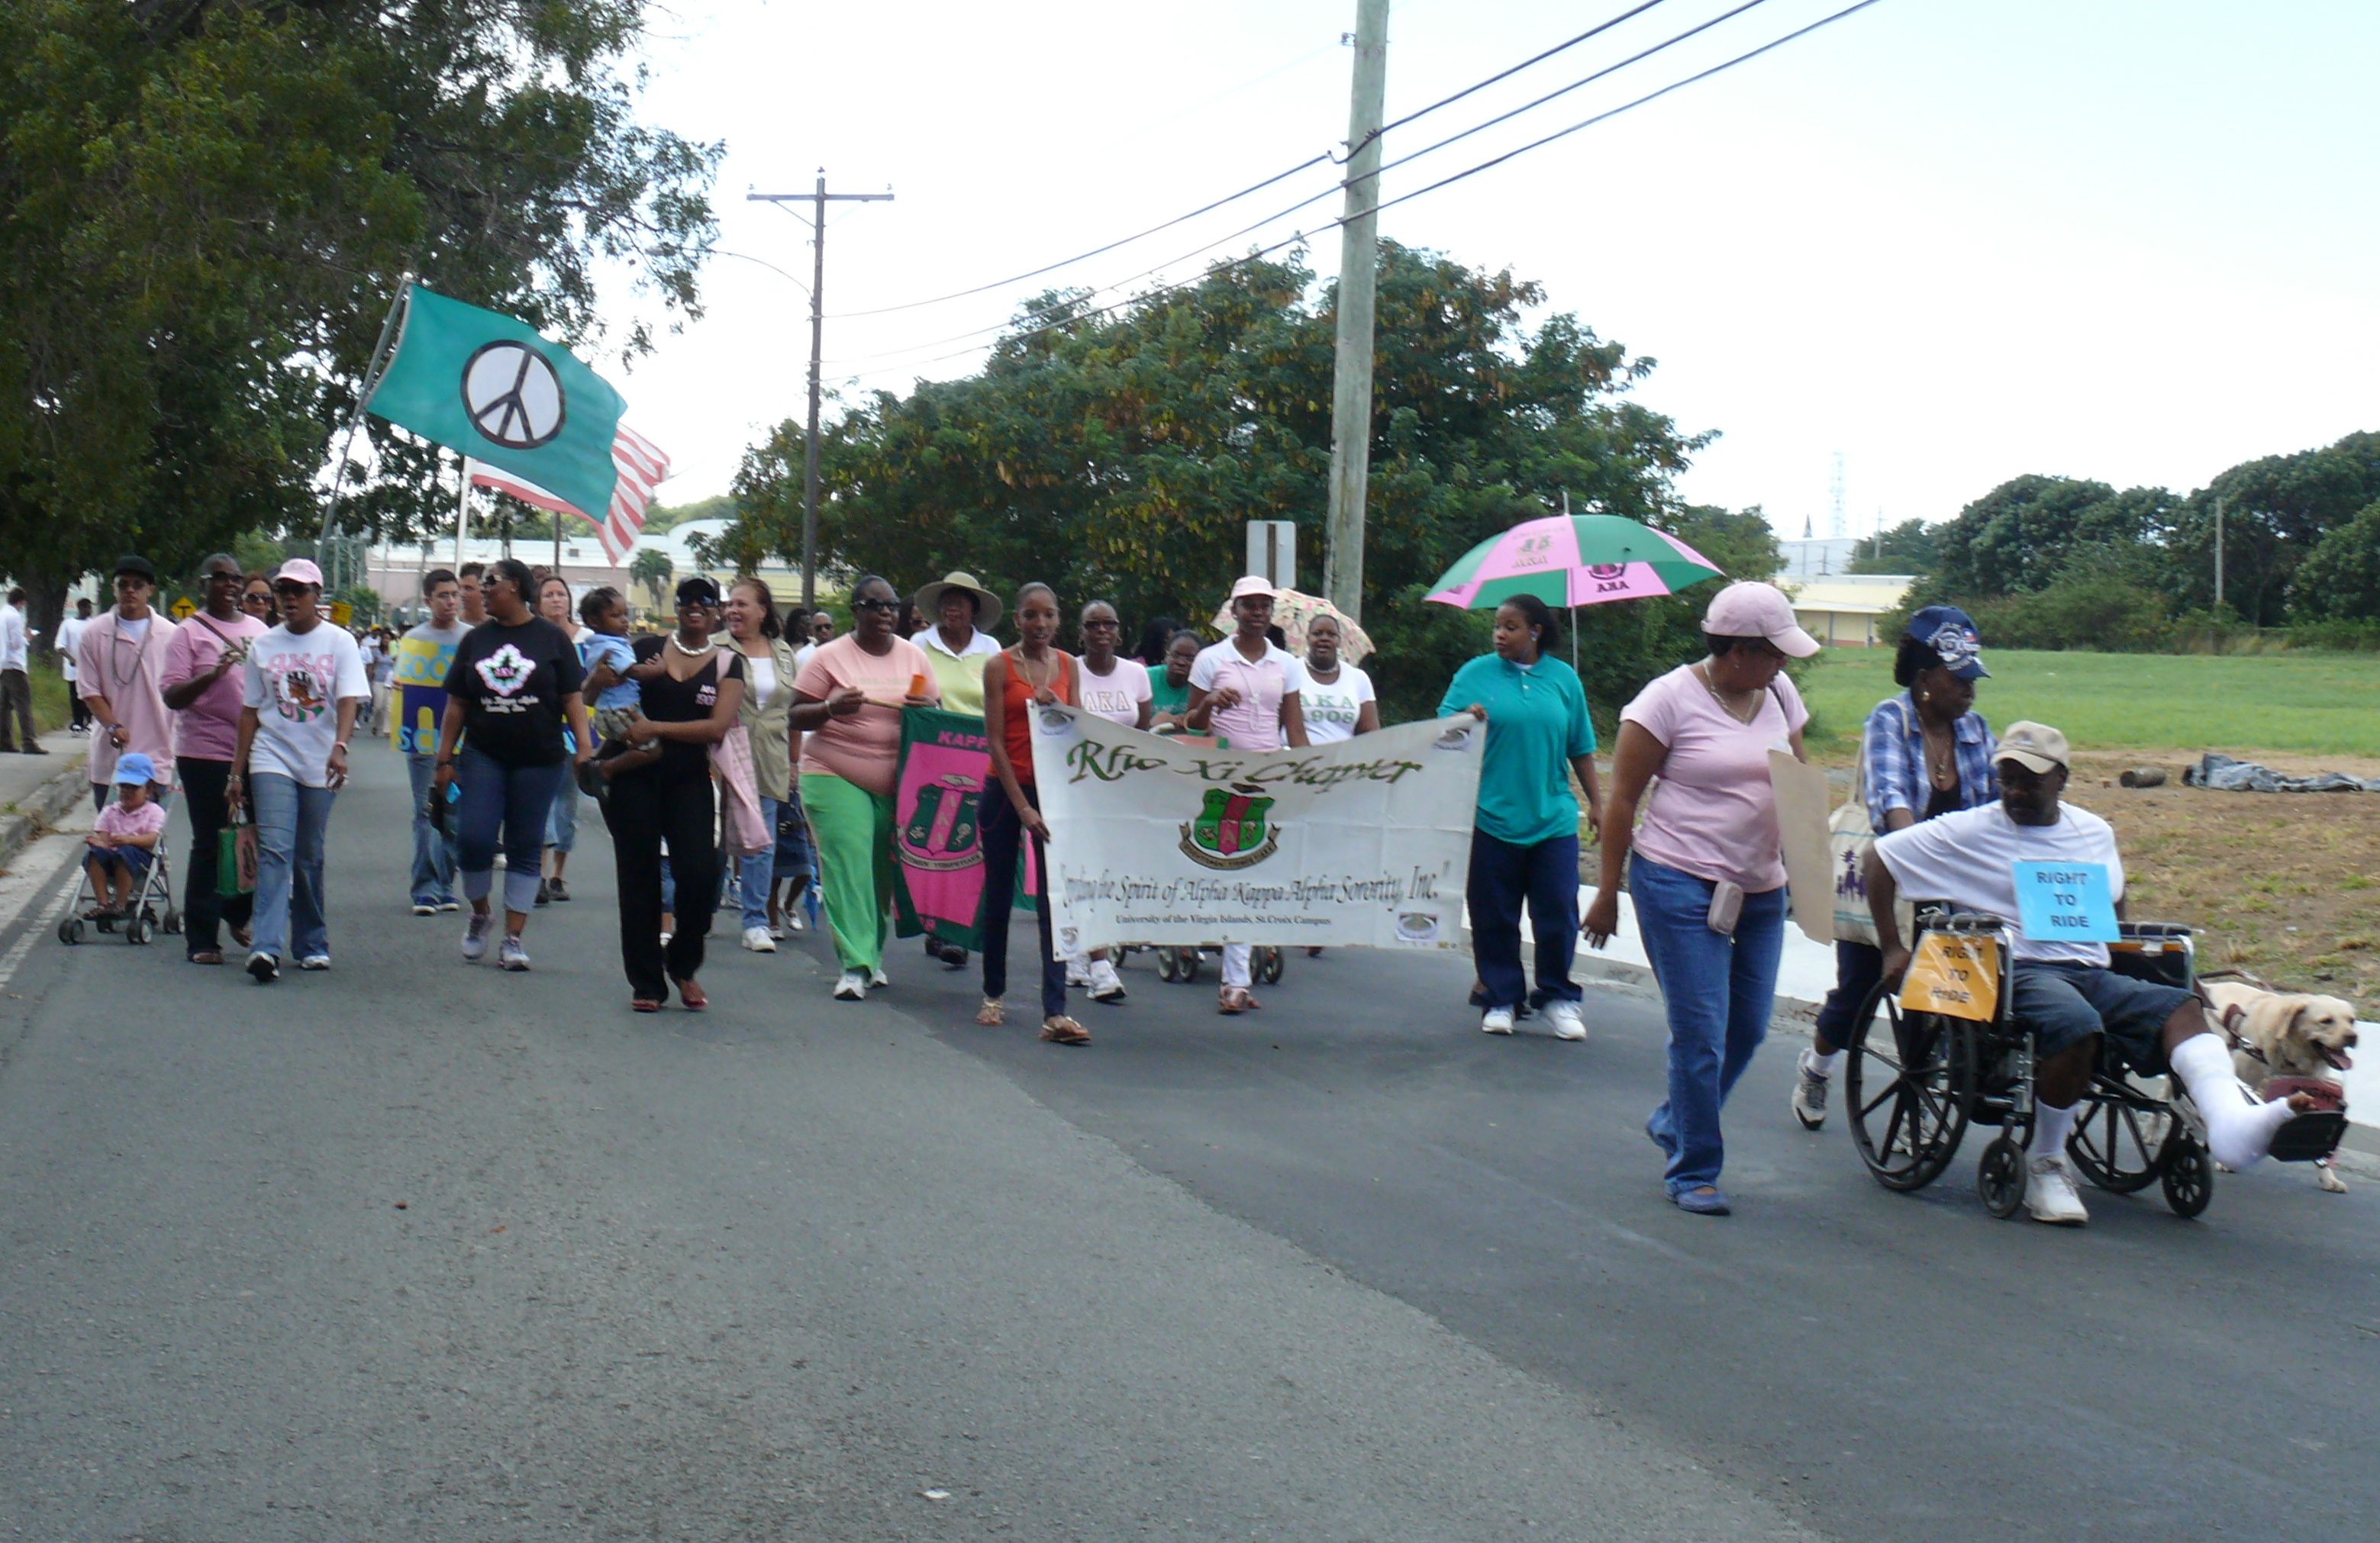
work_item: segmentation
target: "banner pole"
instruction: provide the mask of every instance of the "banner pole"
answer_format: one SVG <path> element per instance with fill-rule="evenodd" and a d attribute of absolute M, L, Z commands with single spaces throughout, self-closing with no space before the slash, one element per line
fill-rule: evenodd
<path fill-rule="evenodd" d="M 454 562 L 458 573 L 463 561 L 462 554 L 464 542 L 467 534 L 470 479 L 469 467 L 472 458 L 466 456 L 460 458 L 460 483 L 455 524 Z"/>
<path fill-rule="evenodd" d="M 320 544 L 326 548 L 336 530 L 336 513 L 349 453 L 366 407 L 393 353 L 392 343 L 416 276 L 410 270 L 401 274 L 399 283 L 375 343 L 355 405 L 351 411 L 334 472 L 333 485 L 326 508 Z"/>

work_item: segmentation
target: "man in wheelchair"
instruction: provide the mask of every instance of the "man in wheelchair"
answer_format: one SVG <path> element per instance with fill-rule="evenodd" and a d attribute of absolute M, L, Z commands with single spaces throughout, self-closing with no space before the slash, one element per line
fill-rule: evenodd
<path fill-rule="evenodd" d="M 2209 1150 L 2216 1161 L 2237 1171 L 2269 1154 L 2279 1161 L 2311 1161 L 2333 1150 L 2343 1133 L 2344 1115 L 2315 1111 L 2305 1094 L 2264 1103 L 2233 1073 L 2230 1055 L 2191 992 L 2116 973 L 2105 943 L 2030 936 L 2019 923 L 2016 863 L 2040 861 L 2104 864 L 2120 916 L 2126 882 L 2114 834 L 2106 820 L 2060 801 L 2070 777 L 2068 741 L 2053 728 L 2023 721 L 2005 729 L 1998 745 L 1999 802 L 1937 817 L 1878 838 L 1864 866 L 1869 903 L 1878 929 L 1886 982 L 1899 984 L 1912 958 L 1900 934 L 1894 908 L 1900 893 L 2006 918 L 2013 935 L 2010 1014 L 2035 1039 L 2034 1130 L 2024 1199 L 2030 1214 L 2045 1222 L 2077 1225 L 2088 1220 L 2067 1165 L 2066 1148 L 2078 1101 L 2086 1093 L 2102 1038 L 2141 1076 L 2169 1071 L 2187 1088 L 2205 1123 Z"/>

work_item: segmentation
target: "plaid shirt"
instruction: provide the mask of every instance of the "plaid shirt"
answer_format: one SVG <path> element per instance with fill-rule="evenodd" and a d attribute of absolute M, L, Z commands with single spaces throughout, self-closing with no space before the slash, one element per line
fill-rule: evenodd
<path fill-rule="evenodd" d="M 1925 765 L 1925 742 L 1914 704 L 1906 693 L 1880 702 L 1867 718 L 1864 736 L 1865 795 L 1873 826 L 1879 834 L 1887 829 L 1886 815 L 1892 808 L 1906 808 L 1922 819 L 1932 793 Z M 1954 753 L 1960 785 L 1961 809 L 1975 808 L 1998 801 L 1999 791 L 1995 763 L 1997 741 L 1981 715 L 1970 710 L 1954 724 Z"/>

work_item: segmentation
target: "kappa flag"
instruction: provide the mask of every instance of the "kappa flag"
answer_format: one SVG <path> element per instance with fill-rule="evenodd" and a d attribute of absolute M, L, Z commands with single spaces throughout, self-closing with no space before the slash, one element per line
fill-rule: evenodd
<path fill-rule="evenodd" d="M 417 284 L 409 286 L 395 350 L 365 406 L 378 416 L 506 475 L 519 486 L 483 482 L 543 507 L 577 512 L 593 523 L 615 565 L 634 539 L 654 487 L 666 476 L 668 461 L 650 442 L 620 423 L 625 403 L 612 386 L 566 350 L 516 319 L 448 298 Z"/>

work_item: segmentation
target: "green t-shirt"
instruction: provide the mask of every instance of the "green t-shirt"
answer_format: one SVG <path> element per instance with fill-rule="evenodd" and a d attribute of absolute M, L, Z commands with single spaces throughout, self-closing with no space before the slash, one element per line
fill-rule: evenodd
<path fill-rule="evenodd" d="M 1178 687 L 1169 684 L 1167 669 L 1161 665 L 1148 670 L 1153 712 L 1179 714 L 1186 710 L 1190 687 L 1186 681 Z"/>
<path fill-rule="evenodd" d="M 1512 845 L 1532 846 L 1576 832 L 1581 812 L 1570 782 L 1568 758 L 1593 753 L 1597 746 L 1582 684 L 1569 664 L 1548 657 L 1524 668 L 1491 653 L 1469 661 L 1455 673 L 1438 713 L 1451 717 L 1477 703 L 1488 710 L 1487 737 L 1481 765 L 1476 829 Z"/>

